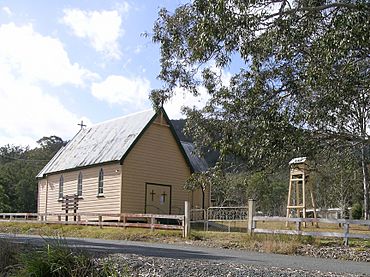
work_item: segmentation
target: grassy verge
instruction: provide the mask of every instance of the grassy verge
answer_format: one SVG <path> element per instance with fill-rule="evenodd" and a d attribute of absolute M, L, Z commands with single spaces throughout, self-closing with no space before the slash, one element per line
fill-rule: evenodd
<path fill-rule="evenodd" d="M 102 239 L 125 240 L 173 243 L 184 243 L 202 246 L 241 249 L 271 253 L 290 254 L 296 254 L 298 249 L 308 244 L 318 247 L 327 246 L 339 246 L 343 244 L 342 239 L 326 239 L 303 236 L 273 235 L 255 234 L 251 236 L 245 233 L 206 232 L 193 230 L 192 231 L 190 240 L 186 240 L 181 237 L 181 232 L 177 231 L 161 230 L 150 231 L 150 229 L 106 227 L 101 228 L 93 226 L 52 225 L 42 224 L 20 223 L 10 223 L 0 222 L 0 233 L 27 234 L 32 234 L 44 236 L 98 238 Z M 350 246 L 357 249 L 370 249 L 370 241 L 350 239 Z"/>
<path fill-rule="evenodd" d="M 293 254 L 297 253 L 297 249 L 303 245 L 308 244 L 318 244 L 319 241 L 311 237 L 276 235 L 253 234 L 252 236 L 245 233 L 226 233 L 214 232 L 192 231 L 192 239 L 201 242 L 198 244 L 204 244 L 209 246 L 226 248 L 237 249 L 241 249 L 268 253 L 289 254 Z"/>
<path fill-rule="evenodd" d="M 140 228 L 126 228 L 126 229 L 114 227 L 105 227 L 101 228 L 94 226 L 61 225 L 55 224 L 22 223 L 14 223 L 0 222 L 0 233 L 26 234 L 46 236 L 76 237 L 83 237 L 104 239 L 121 240 L 150 241 L 159 241 L 164 239 L 171 240 L 181 240 L 181 231 L 163 230 L 154 230 L 153 232 L 148 229 Z"/>
<path fill-rule="evenodd" d="M 130 276 L 127 265 L 115 265 L 111 260 L 107 259 L 99 260 L 81 251 L 72 248 L 67 245 L 64 240 L 59 238 L 58 240 L 46 241 L 46 246 L 36 249 L 33 247 L 26 245 L 19 246 L 4 239 L 0 239 L 0 276 L 19 277 L 27 276 L 38 277 L 77 277 L 81 276 L 100 277 Z"/>

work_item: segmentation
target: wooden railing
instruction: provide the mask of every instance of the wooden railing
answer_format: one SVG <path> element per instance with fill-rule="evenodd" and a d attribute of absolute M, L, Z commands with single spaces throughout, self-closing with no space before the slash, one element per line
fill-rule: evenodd
<path fill-rule="evenodd" d="M 185 236 L 186 222 L 184 215 L 147 214 L 121 213 L 67 213 L 68 217 L 66 219 L 66 213 L 0 213 L 0 221 L 11 222 L 26 222 L 31 223 L 54 224 L 79 225 L 94 226 L 101 226 L 126 227 L 149 228 L 152 230 L 158 229 L 173 230 L 182 230 L 184 236 Z M 170 220 L 178 224 L 163 224 L 159 222 L 167 220 Z M 68 221 L 68 218 L 73 220 Z M 76 218 L 76 220 L 72 219 Z"/>
<path fill-rule="evenodd" d="M 255 200 L 249 198 L 248 205 L 248 232 L 251 234 L 255 233 L 274 234 L 296 235 L 320 237 L 327 237 L 344 238 L 344 244 L 348 246 L 350 238 L 365 239 L 370 240 L 370 220 L 361 220 L 339 219 L 308 218 L 298 218 L 276 217 L 255 216 Z M 317 228 L 319 223 L 326 224 L 331 224 L 339 226 L 342 226 L 342 232 L 314 231 L 306 231 L 302 230 L 302 223 L 305 227 L 307 223 L 315 224 Z M 258 222 L 278 222 L 287 224 L 294 223 L 295 225 L 295 230 L 274 227 L 274 229 L 269 229 L 257 228 Z M 366 228 L 362 228 L 362 233 L 356 232 L 357 233 L 350 232 L 350 225 L 362 226 L 366 226 Z"/>
<path fill-rule="evenodd" d="M 253 216 L 252 221 L 252 227 L 249 232 L 254 233 L 277 234 L 298 235 L 320 237 L 329 237 L 344 238 L 344 244 L 348 245 L 350 238 L 366 239 L 370 239 L 370 224 L 370 220 L 355 220 L 341 219 L 303 218 L 270 217 L 258 216 Z M 321 223 L 325 224 L 342 225 L 342 232 L 311 231 L 306 231 L 302 230 L 302 223 L 313 223 L 317 224 Z M 286 222 L 295 224 L 295 230 L 275 229 L 269 229 L 257 228 L 257 222 Z M 350 225 L 369 226 L 367 233 L 350 233 Z"/>

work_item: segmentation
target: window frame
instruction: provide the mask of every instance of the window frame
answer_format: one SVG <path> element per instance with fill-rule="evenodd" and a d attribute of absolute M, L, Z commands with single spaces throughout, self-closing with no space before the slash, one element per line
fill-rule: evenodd
<path fill-rule="evenodd" d="M 63 199 L 64 187 L 64 177 L 65 176 L 61 175 L 59 181 L 59 186 L 58 199 L 61 200 Z"/>
<path fill-rule="evenodd" d="M 81 171 L 80 171 L 78 176 L 77 183 L 77 195 L 78 197 L 82 197 L 83 193 L 83 175 Z"/>
<path fill-rule="evenodd" d="M 104 195 L 104 172 L 103 168 L 100 168 L 98 179 L 98 197 Z"/>

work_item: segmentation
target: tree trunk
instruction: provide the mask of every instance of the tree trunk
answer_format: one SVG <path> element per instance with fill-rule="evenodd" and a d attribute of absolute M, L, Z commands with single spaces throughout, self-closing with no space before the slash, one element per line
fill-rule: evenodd
<path fill-rule="evenodd" d="M 202 188 L 202 209 L 205 209 L 205 189 Z"/>
<path fill-rule="evenodd" d="M 367 161 L 366 152 L 366 145 L 364 144 L 362 145 L 361 154 L 361 161 L 363 176 L 363 186 L 364 204 L 363 208 L 364 214 L 364 218 L 365 220 L 369 220 L 370 219 L 369 214 L 370 216 L 369 205 L 369 173 L 367 165 L 368 165 Z"/>

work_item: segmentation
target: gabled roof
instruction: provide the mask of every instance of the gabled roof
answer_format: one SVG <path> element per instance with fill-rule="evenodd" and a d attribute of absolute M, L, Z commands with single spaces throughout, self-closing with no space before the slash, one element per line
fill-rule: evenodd
<path fill-rule="evenodd" d="M 195 146 L 193 143 L 181 141 L 182 146 L 184 149 L 193 167 L 195 173 L 196 172 L 202 172 L 207 170 L 208 169 L 208 165 L 205 159 L 196 155 L 195 150 Z"/>
<path fill-rule="evenodd" d="M 139 139 L 149 125 L 155 120 L 157 113 L 152 109 L 141 112 L 114 119 L 82 129 L 76 135 L 69 143 L 57 152 L 57 153 L 39 173 L 36 178 L 42 178 L 47 174 L 65 171 L 101 164 L 113 162 L 122 162 L 132 148 Z M 176 140 L 181 152 L 182 152 L 186 161 L 192 172 L 199 167 L 194 155 L 187 150 L 189 146 L 183 146 L 179 140 L 169 119 L 164 110 L 162 108 L 161 111 L 168 122 L 172 133 Z"/>
<path fill-rule="evenodd" d="M 40 178 L 49 173 L 64 171 L 70 169 L 79 168 L 91 165 L 105 163 L 115 161 L 120 161 L 127 151 L 149 123 L 154 119 L 156 114 L 154 110 L 146 110 L 141 112 L 114 119 L 82 129 L 70 142 L 57 153 L 41 171 L 36 177 Z"/>

